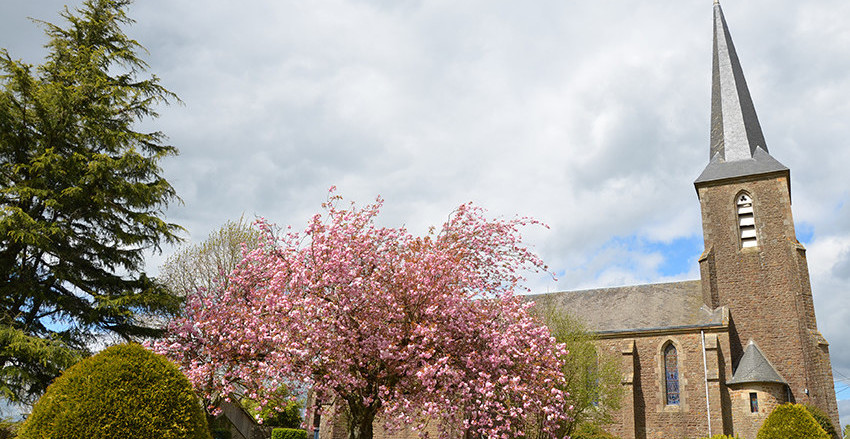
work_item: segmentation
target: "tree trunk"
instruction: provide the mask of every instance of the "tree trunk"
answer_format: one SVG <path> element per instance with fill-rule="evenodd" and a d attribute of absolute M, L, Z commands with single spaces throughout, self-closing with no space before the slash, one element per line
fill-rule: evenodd
<path fill-rule="evenodd" d="M 356 402 L 348 401 L 348 439 L 373 439 L 373 423 L 379 406 L 375 405 L 369 406 L 365 406 L 359 401 Z"/>

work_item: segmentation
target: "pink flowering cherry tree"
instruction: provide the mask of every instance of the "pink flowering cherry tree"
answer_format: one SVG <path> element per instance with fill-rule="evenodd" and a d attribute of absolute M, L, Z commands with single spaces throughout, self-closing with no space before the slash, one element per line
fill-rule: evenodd
<path fill-rule="evenodd" d="M 568 395 L 561 391 L 564 350 L 527 311 L 530 305 L 515 295 L 525 269 L 546 269 L 541 260 L 521 243 L 520 227 L 537 222 L 527 218 L 487 220 L 482 209 L 467 203 L 457 208 L 441 228 L 416 237 L 403 228 L 378 227 L 375 223 L 383 200 L 360 208 L 352 204 L 346 209 L 332 188 L 330 198 L 301 234 L 289 228 L 277 233 L 266 223 L 259 224 L 264 233 L 260 247 L 249 253 L 229 276 L 226 288 L 190 294 L 184 315 L 172 323 L 168 337 L 157 342 L 155 348 L 178 362 L 197 388 L 208 395 L 229 395 L 237 384 L 246 388 L 250 396 L 261 400 L 264 391 L 286 382 L 310 383 L 321 401 L 333 401 L 345 410 L 350 439 L 371 439 L 376 418 L 391 430 L 407 425 L 422 431 L 426 422 L 436 422 L 443 436 L 490 437 L 545 436 L 569 417 Z"/>

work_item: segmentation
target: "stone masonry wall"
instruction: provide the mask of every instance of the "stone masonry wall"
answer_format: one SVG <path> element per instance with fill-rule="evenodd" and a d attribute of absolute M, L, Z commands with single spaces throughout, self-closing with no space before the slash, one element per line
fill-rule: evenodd
<path fill-rule="evenodd" d="M 597 342 L 601 350 L 622 354 L 625 394 L 621 410 L 615 417 L 615 423 L 605 428 L 610 432 L 625 439 L 673 439 L 706 437 L 709 432 L 707 410 L 711 412 L 712 434 L 731 432 L 731 417 L 724 405 L 729 399 L 728 392 L 724 384 L 731 373 L 728 364 L 728 334 L 722 330 L 706 334 L 706 347 L 705 368 L 703 361 L 701 335 L 698 329 L 692 329 L 687 332 L 656 333 L 646 335 L 632 334 L 630 338 L 604 338 Z M 677 349 L 679 367 L 680 405 L 667 405 L 663 364 L 663 349 L 671 342 Z M 708 404 L 706 397 L 706 380 L 708 384 Z"/>

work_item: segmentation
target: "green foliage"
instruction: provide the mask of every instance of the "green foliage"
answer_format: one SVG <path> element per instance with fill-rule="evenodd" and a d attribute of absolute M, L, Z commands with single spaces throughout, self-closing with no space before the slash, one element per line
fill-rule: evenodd
<path fill-rule="evenodd" d="M 620 439 L 617 437 L 607 432 L 597 425 L 592 423 L 584 423 L 575 428 L 571 437 L 573 439 Z"/>
<path fill-rule="evenodd" d="M 301 429 L 285 428 L 276 428 L 272 430 L 271 439 L 307 439 L 308 435 L 307 431 Z"/>
<path fill-rule="evenodd" d="M 298 402 L 290 400 L 288 391 L 283 386 L 279 391 L 275 393 L 265 407 L 261 407 L 259 403 L 249 399 L 243 398 L 240 402 L 243 408 L 254 417 L 257 421 L 261 421 L 264 426 L 298 429 L 301 425 L 302 421 L 301 412 L 301 406 Z"/>
<path fill-rule="evenodd" d="M 280 386 L 276 390 L 261 392 L 267 403 L 263 406 L 255 400 L 243 397 L 239 399 L 240 405 L 256 420 L 266 426 L 296 429 L 300 428 L 302 420 L 301 413 L 301 404 L 293 400 L 292 396 L 289 390 L 286 386 Z"/>
<path fill-rule="evenodd" d="M 16 400 L 33 401 L 61 371 L 89 354 L 86 347 L 97 334 L 114 334 L 126 339 L 155 336 L 160 332 L 149 325 L 145 315 L 177 312 L 181 301 L 144 274 L 144 251 L 178 241 L 179 226 L 162 220 L 164 208 L 177 197 L 173 188 L 160 174 L 159 160 L 176 153 L 176 148 L 163 144 L 164 134 L 136 131 L 134 125 L 155 115 L 154 106 L 177 97 L 161 86 L 155 76 L 145 77 L 146 63 L 135 54 L 144 49 L 120 29 L 133 21 L 124 14 L 131 0 L 87 0 L 75 15 L 65 9 L 66 28 L 42 22 L 48 38 L 46 61 L 37 67 L 12 58 L 6 50 L 0 50 L 0 329 L 0 395 Z"/>
<path fill-rule="evenodd" d="M 850 439 L 850 425 L 846 425 L 843 430 L 843 438 L 846 439 Z"/>
<path fill-rule="evenodd" d="M 533 311 L 538 315 L 558 342 L 564 343 L 570 354 L 564 359 L 565 363 L 564 372 L 567 384 L 566 390 L 570 395 L 570 402 L 574 407 L 572 412 L 573 420 L 571 424 L 565 425 L 560 433 L 564 435 L 571 435 L 579 425 L 604 425 L 612 422 L 612 416 L 619 410 L 623 391 L 621 383 L 622 375 L 617 358 L 605 353 L 598 353 L 594 341 L 594 336 L 577 319 L 554 308 L 542 304 L 535 307 Z"/>
<path fill-rule="evenodd" d="M 766 420 L 760 429 L 757 435 L 757 439 L 831 439 L 831 437 L 823 430 L 815 419 L 803 405 L 799 404 L 786 403 L 776 407 Z"/>
<path fill-rule="evenodd" d="M 816 407 L 809 405 L 803 404 L 804 407 L 820 426 L 831 438 L 836 439 L 841 439 L 841 438 L 832 423 L 830 419 L 823 411 Z"/>
<path fill-rule="evenodd" d="M 21 439 L 54 439 L 69 438 L 105 439 L 122 438 L 145 439 L 210 439 L 206 418 L 189 382 L 173 363 L 137 344 L 127 344 L 111 347 L 94 356 L 80 362 L 68 369 L 52 384 L 38 401 L 18 434 Z"/>
<path fill-rule="evenodd" d="M 232 434 L 230 430 L 226 428 L 211 428 L 212 438 L 215 439 L 230 439 L 232 438 Z"/>

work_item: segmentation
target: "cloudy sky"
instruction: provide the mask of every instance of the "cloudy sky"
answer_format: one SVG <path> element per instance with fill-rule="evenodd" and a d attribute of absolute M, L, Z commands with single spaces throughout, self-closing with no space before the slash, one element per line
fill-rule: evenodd
<path fill-rule="evenodd" d="M 186 227 L 188 242 L 198 242 L 230 218 L 263 216 L 279 224 L 303 225 L 318 208 L 332 184 L 348 199 L 366 202 L 381 194 L 386 200 L 383 222 L 420 232 L 443 221 L 456 205 L 472 200 L 495 215 L 532 215 L 552 228 L 528 230 L 527 238 L 557 274 L 558 280 L 532 275 L 529 286 L 537 292 L 698 278 L 696 258 L 703 250 L 699 206 L 692 183 L 708 161 L 712 2 L 649 0 L 637 2 L 601 0 L 591 2 L 479 0 L 320 0 L 302 1 L 140 0 L 129 11 L 137 23 L 126 32 L 148 48 L 151 68 L 186 104 L 162 108 L 160 118 L 145 125 L 165 132 L 182 154 L 163 163 L 164 171 L 184 202 L 168 209 L 168 219 Z M 792 170 L 793 205 L 798 237 L 807 247 L 819 326 L 829 341 L 844 423 L 850 421 L 850 301 L 846 296 L 850 279 L 850 147 L 850 2 L 839 0 L 808 2 L 784 0 L 725 1 L 724 9 L 772 155 Z M 62 5 L 78 6 L 78 0 L 0 0 L 0 44 L 14 56 L 36 64 L 44 57 L 42 31 L 26 17 L 58 22 Z M 173 249 L 151 257 L 149 267 L 154 271 Z"/>

